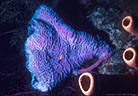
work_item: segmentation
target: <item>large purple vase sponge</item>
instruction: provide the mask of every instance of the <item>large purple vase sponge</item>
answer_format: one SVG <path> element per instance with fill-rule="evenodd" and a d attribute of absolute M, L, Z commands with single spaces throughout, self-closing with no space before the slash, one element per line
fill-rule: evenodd
<path fill-rule="evenodd" d="M 31 72 L 32 76 L 32 81 L 31 83 L 33 88 L 38 90 L 42 92 L 46 92 L 56 86 L 56 84 L 66 77 L 70 74 L 72 73 L 77 75 L 80 73 L 91 70 L 97 66 L 104 60 L 108 58 L 111 54 L 111 49 L 108 44 L 104 41 L 100 39 L 98 35 L 97 36 L 93 36 L 84 32 L 80 32 L 76 30 L 75 30 L 68 25 L 65 24 L 56 14 L 52 9 L 44 5 L 41 5 L 36 11 L 34 15 L 29 23 L 28 32 L 29 36 L 27 39 L 25 43 L 25 49 L 27 61 L 26 64 L 27 69 Z M 83 62 L 88 60 L 93 59 L 93 56 L 97 56 L 99 59 L 96 63 L 85 69 L 79 70 L 78 69 L 83 63 Z"/>

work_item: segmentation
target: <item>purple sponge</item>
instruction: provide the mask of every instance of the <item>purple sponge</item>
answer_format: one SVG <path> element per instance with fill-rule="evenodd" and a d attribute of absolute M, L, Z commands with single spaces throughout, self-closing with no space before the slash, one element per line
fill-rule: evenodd
<path fill-rule="evenodd" d="M 41 5 L 36 11 L 34 15 L 29 23 L 28 32 L 29 36 L 26 41 L 25 44 L 25 49 L 27 61 L 26 64 L 27 69 L 31 72 L 32 76 L 32 81 L 31 83 L 33 88 L 38 90 L 42 92 L 46 92 L 56 86 L 57 82 L 58 83 L 70 74 L 75 70 L 79 70 L 77 69 L 82 65 L 84 61 L 88 60 L 93 59 L 93 56 L 96 56 L 100 58 L 103 57 L 108 54 L 111 54 L 111 49 L 108 44 L 104 41 L 100 39 L 98 35 L 96 36 L 90 36 L 92 35 L 85 33 L 87 32 L 80 32 L 73 29 L 68 25 L 65 24 L 57 15 L 52 9 L 44 5 Z"/>

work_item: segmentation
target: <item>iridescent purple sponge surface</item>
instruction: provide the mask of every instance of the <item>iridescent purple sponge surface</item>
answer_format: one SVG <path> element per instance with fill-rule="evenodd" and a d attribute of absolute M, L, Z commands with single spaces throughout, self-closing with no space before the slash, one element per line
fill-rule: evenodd
<path fill-rule="evenodd" d="M 27 61 L 26 60 L 26 65 L 27 69 L 31 72 L 32 77 L 32 81 L 31 83 L 33 88 L 38 90 L 42 92 L 46 92 L 56 86 L 57 82 L 58 83 L 66 77 L 73 73 L 74 74 L 73 72 L 78 72 L 76 75 L 84 71 L 89 71 L 89 70 L 94 68 L 99 65 L 101 61 L 106 59 L 111 55 L 112 51 L 110 47 L 105 41 L 101 40 L 99 35 L 95 36 L 90 35 L 85 32 L 82 32 L 75 30 L 68 25 L 64 23 L 64 21 L 50 8 L 44 5 L 41 5 L 36 11 L 29 23 L 28 29 L 28 33 L 29 35 L 25 43 L 25 50 Z M 84 64 L 83 62 L 89 60 L 93 59 L 93 56 L 96 56 L 101 60 L 94 64 L 89 68 L 84 70 L 79 71 L 80 66 Z"/>

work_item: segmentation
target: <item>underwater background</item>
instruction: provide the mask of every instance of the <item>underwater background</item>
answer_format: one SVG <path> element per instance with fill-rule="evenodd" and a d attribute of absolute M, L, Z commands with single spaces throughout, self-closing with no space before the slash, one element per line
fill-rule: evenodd
<path fill-rule="evenodd" d="M 24 49 L 24 43 L 27 38 L 27 32 L 28 23 L 33 16 L 37 8 L 41 5 L 46 5 L 52 8 L 59 16 L 61 18 L 69 25 L 76 30 L 80 30 L 92 35 L 98 35 L 104 40 L 112 47 L 114 51 L 112 55 L 108 60 L 101 63 L 95 70 L 91 70 L 99 74 L 110 75 L 118 75 L 133 71 L 135 70 L 127 66 L 124 62 L 122 56 L 124 50 L 129 47 L 133 47 L 138 46 L 138 38 L 132 34 L 129 33 L 124 30 L 121 25 L 121 22 L 124 17 L 130 15 L 138 17 L 138 0 L 19 0 L 1 0 L 0 3 L 0 59 L 0 66 L 1 64 L 0 71 L 0 96 L 85 96 L 81 92 L 79 88 L 78 81 L 79 76 L 70 75 L 50 91 L 47 93 L 43 93 L 33 89 L 30 83 L 31 81 L 31 76 L 30 72 L 26 68 L 25 64 L 26 60 Z M 80 69 L 85 68 L 89 66 L 94 63 L 97 58 L 84 62 Z M 111 91 L 103 92 L 101 96 L 107 95 L 108 96 L 113 96 L 107 94 L 111 93 L 113 94 L 118 89 L 113 87 Z M 119 94 L 120 93 L 125 94 L 131 96 L 128 92 L 124 92 L 120 90 Z M 136 96 L 137 92 L 134 90 L 132 93 L 132 96 Z M 121 96 L 123 95 L 118 95 Z"/>

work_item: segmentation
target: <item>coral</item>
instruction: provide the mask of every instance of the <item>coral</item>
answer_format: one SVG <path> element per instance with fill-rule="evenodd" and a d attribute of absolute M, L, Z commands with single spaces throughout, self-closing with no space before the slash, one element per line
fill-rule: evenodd
<path fill-rule="evenodd" d="M 99 36 L 93 36 L 85 32 L 81 32 L 73 29 L 68 25 L 65 24 L 52 9 L 44 5 L 41 5 L 36 11 L 34 15 L 29 23 L 30 24 L 28 28 L 28 37 L 25 43 L 25 50 L 27 59 L 26 66 L 28 70 L 32 73 L 32 85 L 34 89 L 38 89 L 39 91 L 46 92 L 54 87 L 59 83 L 66 77 L 74 71 L 78 70 L 79 68 L 83 63 L 83 62 L 88 60 L 93 59 L 93 56 L 97 56 L 98 58 L 107 59 L 106 55 L 110 56 L 112 52 L 112 49 L 105 41 L 101 40 Z"/>
<path fill-rule="evenodd" d="M 112 42 L 113 45 L 115 45 L 115 50 L 114 48 L 115 53 L 110 59 L 109 61 L 108 59 L 108 65 L 110 66 L 106 67 L 106 62 L 103 62 L 102 66 L 101 64 L 101 69 L 99 66 L 99 72 L 102 74 L 118 74 L 123 72 L 124 66 L 124 62 L 122 58 L 123 51 L 127 48 L 129 47 L 133 47 L 137 45 L 136 43 L 137 39 L 134 35 L 130 34 L 126 34 L 126 32 L 125 32 L 118 27 L 117 27 L 119 24 L 118 20 L 121 24 L 121 20 L 119 20 L 121 13 L 121 9 L 120 11 L 119 8 L 114 7 L 114 8 L 111 7 L 107 9 L 108 8 L 100 7 L 99 8 L 95 8 L 87 17 L 94 26 L 96 26 L 97 29 L 105 31 L 108 35 L 109 33 L 109 37 Z"/>
<path fill-rule="evenodd" d="M 114 42 L 112 43 L 117 47 L 115 48 L 119 48 L 121 47 L 121 43 L 119 43 L 120 45 L 118 46 L 118 43 L 119 41 L 117 37 L 119 37 L 121 35 L 121 31 L 117 28 L 116 29 L 115 24 L 116 22 L 115 21 L 119 18 L 117 18 L 120 13 L 120 11 L 116 9 L 112 8 L 107 9 L 103 8 L 99 8 L 95 9 L 89 16 L 87 16 L 91 21 L 93 24 L 93 25 L 97 27 L 97 29 L 103 30 L 104 31 L 108 33 L 109 35 L 110 40 Z"/>

